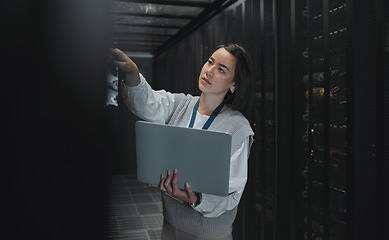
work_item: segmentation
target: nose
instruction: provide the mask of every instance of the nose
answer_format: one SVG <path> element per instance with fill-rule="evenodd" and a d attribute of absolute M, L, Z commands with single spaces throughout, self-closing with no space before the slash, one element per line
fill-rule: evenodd
<path fill-rule="evenodd" d="M 211 77 L 212 78 L 214 72 L 215 66 L 213 65 L 209 67 L 208 67 L 206 71 L 206 75 L 207 77 Z"/>

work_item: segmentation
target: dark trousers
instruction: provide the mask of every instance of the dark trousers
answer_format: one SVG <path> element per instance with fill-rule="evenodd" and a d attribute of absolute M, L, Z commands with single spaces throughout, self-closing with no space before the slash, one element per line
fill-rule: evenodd
<path fill-rule="evenodd" d="M 217 238 L 219 239 L 211 238 L 202 238 L 194 236 L 190 234 L 184 232 L 178 229 L 177 229 L 166 221 L 164 219 L 162 231 L 161 240 L 233 240 L 232 235 L 229 236 L 225 238 Z"/>

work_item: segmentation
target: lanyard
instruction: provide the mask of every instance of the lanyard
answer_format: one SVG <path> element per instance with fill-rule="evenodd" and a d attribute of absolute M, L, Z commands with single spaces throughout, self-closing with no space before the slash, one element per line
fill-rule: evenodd
<path fill-rule="evenodd" d="M 206 122 L 202 128 L 202 129 L 207 130 L 216 117 L 220 112 L 224 106 L 224 100 L 214 111 L 207 121 Z M 193 127 L 195 120 L 199 103 L 200 99 L 199 99 L 195 105 L 193 109 L 193 111 L 191 119 L 189 126 L 189 128 L 193 128 Z"/>

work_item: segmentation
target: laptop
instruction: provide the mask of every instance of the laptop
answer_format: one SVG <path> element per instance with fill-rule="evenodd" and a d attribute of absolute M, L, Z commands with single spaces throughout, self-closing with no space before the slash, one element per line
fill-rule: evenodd
<path fill-rule="evenodd" d="M 162 173 L 166 177 L 169 169 L 172 173 L 176 168 L 178 172 L 178 187 L 185 190 L 185 183 L 187 183 L 192 187 L 193 191 L 221 196 L 227 196 L 229 187 L 230 162 L 231 146 L 231 135 L 224 133 L 207 130 L 187 128 L 142 121 L 136 122 L 136 145 L 137 167 L 137 177 L 140 182 L 159 185 Z"/>

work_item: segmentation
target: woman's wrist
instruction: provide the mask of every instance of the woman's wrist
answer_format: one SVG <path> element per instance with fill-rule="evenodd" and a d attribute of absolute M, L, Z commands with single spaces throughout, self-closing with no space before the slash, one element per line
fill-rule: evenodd
<path fill-rule="evenodd" d="M 197 193 L 195 193 L 196 197 L 196 201 L 192 203 L 188 203 L 193 207 L 196 207 L 201 204 L 202 198 L 202 194 L 200 193 L 195 192 Z"/>

